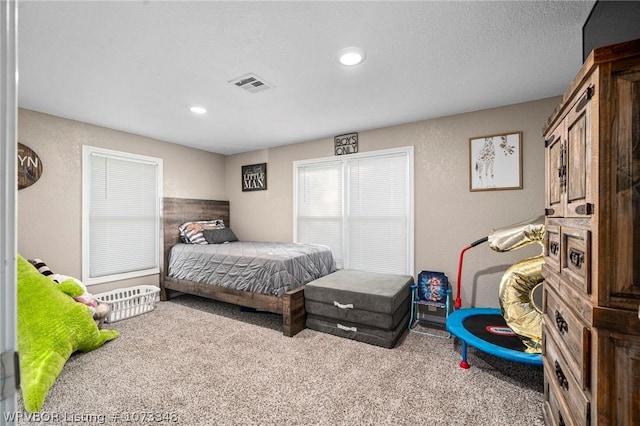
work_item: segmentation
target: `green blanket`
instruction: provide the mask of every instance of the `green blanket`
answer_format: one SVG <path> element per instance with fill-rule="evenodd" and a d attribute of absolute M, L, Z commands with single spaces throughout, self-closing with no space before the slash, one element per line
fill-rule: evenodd
<path fill-rule="evenodd" d="M 99 330 L 88 307 L 75 301 L 71 296 L 82 288 L 70 279 L 59 285 L 38 272 L 26 259 L 18 254 L 17 269 L 18 300 L 17 307 L 17 330 L 22 394 L 26 410 L 30 412 L 39 411 L 43 405 L 46 395 L 72 353 L 76 351 L 88 352 L 102 346 L 106 341 L 118 338 L 118 332 L 114 330 Z"/>

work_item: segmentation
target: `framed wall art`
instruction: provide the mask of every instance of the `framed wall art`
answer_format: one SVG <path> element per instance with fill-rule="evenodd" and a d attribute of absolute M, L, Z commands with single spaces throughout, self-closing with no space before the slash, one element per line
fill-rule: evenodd
<path fill-rule="evenodd" d="M 259 163 L 261 164 L 246 165 L 242 167 L 242 191 L 248 191 L 267 190 L 267 163 Z"/>
<path fill-rule="evenodd" d="M 470 191 L 507 190 L 522 189 L 522 131 L 470 138 L 469 142 L 470 174 Z"/>

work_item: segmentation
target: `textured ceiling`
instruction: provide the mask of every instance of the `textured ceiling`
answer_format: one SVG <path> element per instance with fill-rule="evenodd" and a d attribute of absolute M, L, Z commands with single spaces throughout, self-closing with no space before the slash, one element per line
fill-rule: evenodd
<path fill-rule="evenodd" d="M 437 1 L 315 2 L 123 1 L 119 2 L 21 1 L 19 5 L 19 106 L 25 108 L 223 154 L 230 154 L 270 147 L 561 95 L 582 63 L 582 27 L 595 1 L 513 1 L 505 2 Z M 362 47 L 368 55 L 364 63 L 348 69 L 335 62 L 336 51 L 349 46 Z M 255 73 L 274 87 L 252 94 L 228 82 L 249 73 Z M 186 108 L 193 103 L 208 107 L 206 116 L 196 116 Z"/>

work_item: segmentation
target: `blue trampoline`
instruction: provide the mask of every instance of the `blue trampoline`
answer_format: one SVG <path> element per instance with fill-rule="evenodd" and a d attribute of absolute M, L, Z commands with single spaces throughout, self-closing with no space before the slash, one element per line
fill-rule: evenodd
<path fill-rule="evenodd" d="M 464 253 L 474 247 L 486 242 L 491 238 L 490 244 L 491 248 L 497 251 L 505 251 L 523 246 L 533 241 L 541 242 L 544 234 L 544 225 L 533 225 L 537 220 L 523 222 L 501 230 L 494 231 L 491 236 L 480 239 L 463 248 L 459 256 L 458 273 L 458 287 L 455 302 L 456 311 L 448 315 L 446 322 L 446 330 L 462 341 L 462 359 L 459 365 L 463 368 L 470 368 L 467 359 L 467 344 L 479 350 L 504 359 L 536 366 L 542 366 L 542 357 L 540 353 L 531 353 L 531 347 L 535 348 L 528 339 L 526 346 L 521 337 L 517 335 L 507 323 L 500 308 L 473 308 L 461 309 L 461 285 L 462 269 Z M 526 296 L 531 306 L 530 312 L 536 315 L 534 319 L 541 320 L 542 281 L 538 282 L 538 278 L 543 279 L 541 275 L 537 278 L 529 280 L 536 286 L 529 291 L 528 286 Z M 518 293 L 518 303 L 520 309 L 525 298 L 525 294 Z M 528 265 L 534 264 L 529 258 L 522 261 L 513 266 L 521 266 L 524 262 Z M 535 264 L 541 269 L 542 256 Z M 502 278 L 511 277 L 508 270 Z M 535 269 L 529 267 L 529 273 Z M 511 289 L 516 287 L 506 287 Z"/>
<path fill-rule="evenodd" d="M 463 368 L 470 368 L 467 359 L 467 344 L 484 352 L 512 361 L 538 366 L 542 366 L 542 358 L 540 354 L 532 354 L 524 352 L 526 347 L 507 325 L 499 308 L 469 308 L 455 311 L 448 316 L 446 323 L 447 330 L 461 340 L 462 346 L 461 351 L 462 359 L 459 365 Z"/>

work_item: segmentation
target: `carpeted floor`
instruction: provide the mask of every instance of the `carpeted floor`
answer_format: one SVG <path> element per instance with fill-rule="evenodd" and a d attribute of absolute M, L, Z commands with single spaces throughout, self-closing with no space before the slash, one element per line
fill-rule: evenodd
<path fill-rule="evenodd" d="M 180 296 L 169 302 L 160 302 L 153 312 L 106 326 L 122 332 L 119 338 L 90 353 L 73 355 L 49 393 L 42 410 L 52 421 L 48 424 L 68 424 L 76 419 L 89 423 L 179 424 L 184 425 L 308 425 L 542 425 L 543 369 L 510 362 L 470 349 L 468 370 L 459 369 L 460 354 L 458 341 L 406 333 L 396 348 L 386 349 L 306 329 L 291 339 L 281 335 L 281 316 L 264 313 L 241 312 L 240 307 L 190 296 Z"/>

